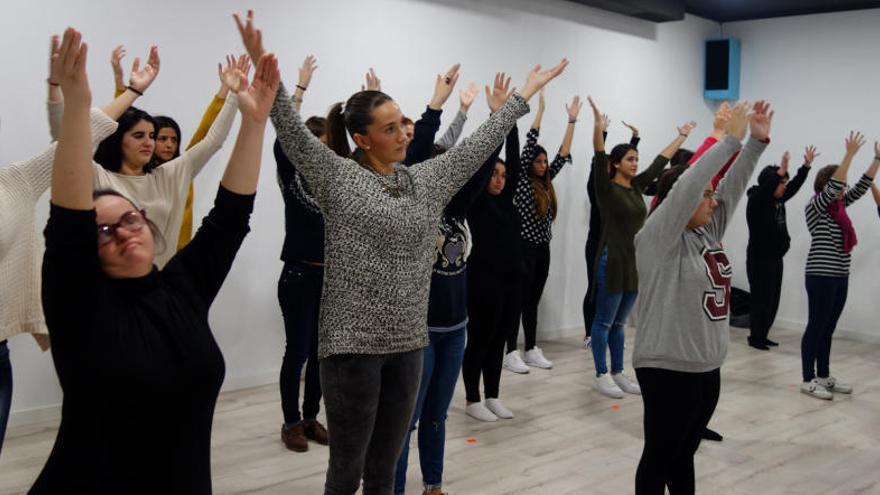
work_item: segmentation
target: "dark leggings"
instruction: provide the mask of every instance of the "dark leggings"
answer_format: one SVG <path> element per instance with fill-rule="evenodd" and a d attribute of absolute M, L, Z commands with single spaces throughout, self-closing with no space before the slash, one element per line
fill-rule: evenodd
<path fill-rule="evenodd" d="M 751 291 L 750 306 L 750 338 L 752 342 L 759 344 L 765 341 L 776 317 L 780 299 L 783 274 L 783 258 L 761 258 L 750 256 L 747 259 L 747 274 Z"/>
<path fill-rule="evenodd" d="M 423 349 L 408 352 L 372 355 L 332 355 L 320 360 L 320 374 L 324 397 L 329 436 L 329 459 L 324 495 L 351 495 L 358 491 L 363 477 L 363 495 L 390 495 L 393 491 L 396 465 L 409 429 L 416 403 L 422 371 Z"/>
<path fill-rule="evenodd" d="M 591 297 L 595 288 L 595 263 L 597 255 L 599 240 L 589 235 L 585 247 L 585 252 L 588 280 L 588 285 L 587 292 L 583 301 L 583 314 L 585 329 L 585 337 L 591 337 L 591 331 L 596 310 L 596 301 L 595 297 Z"/>
<path fill-rule="evenodd" d="M 830 374 L 830 360 L 832 337 L 846 302 L 848 289 L 848 276 L 839 277 L 806 275 L 805 280 L 808 298 L 808 322 L 801 344 L 803 381 L 808 382 L 817 376 L 826 379 Z"/>
<path fill-rule="evenodd" d="M 284 322 L 286 340 L 279 381 L 282 408 L 285 424 L 294 424 L 303 419 L 315 419 L 319 411 L 321 391 L 317 353 L 318 327 L 318 319 L 323 281 L 323 267 L 300 262 L 285 263 L 278 285 L 278 297 Z M 300 380 L 304 364 L 306 364 L 302 415 L 299 408 Z"/>
<path fill-rule="evenodd" d="M 468 311 L 467 342 L 462 367 L 462 375 L 468 402 L 480 402 L 481 398 L 479 385 L 482 374 L 485 398 L 498 398 L 505 341 L 510 334 L 518 331 L 519 323 L 520 298 L 522 290 L 516 277 L 501 278 L 487 270 L 481 270 L 475 266 L 469 266 L 468 271 Z"/>
<path fill-rule="evenodd" d="M 671 495 L 695 494 L 694 455 L 717 404 L 720 391 L 720 369 L 702 373 L 689 373 L 656 368 L 637 368 L 636 373 L 641 389 L 644 408 L 644 430 L 645 444 L 636 474 L 635 491 L 636 495 L 663 495 L 667 487 Z"/>
<path fill-rule="evenodd" d="M 523 253 L 527 269 L 527 273 L 522 287 L 523 291 L 521 316 L 525 343 L 525 352 L 532 349 L 536 346 L 537 314 L 538 308 L 549 272 L 550 258 L 550 249 L 549 244 L 535 244 L 528 241 L 522 241 Z M 507 353 L 517 349 L 518 325 L 507 337 Z"/>

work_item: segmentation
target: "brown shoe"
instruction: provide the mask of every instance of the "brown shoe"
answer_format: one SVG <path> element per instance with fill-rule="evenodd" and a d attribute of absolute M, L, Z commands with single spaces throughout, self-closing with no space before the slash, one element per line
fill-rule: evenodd
<path fill-rule="evenodd" d="M 306 452 L 308 449 L 308 442 L 305 435 L 303 423 L 301 422 L 289 427 L 282 425 L 281 435 L 281 439 L 284 444 L 289 450 L 297 452 Z"/>
<path fill-rule="evenodd" d="M 328 445 L 328 432 L 322 424 L 316 420 L 308 420 L 305 424 L 304 431 L 305 437 L 314 441 L 322 445 Z"/>

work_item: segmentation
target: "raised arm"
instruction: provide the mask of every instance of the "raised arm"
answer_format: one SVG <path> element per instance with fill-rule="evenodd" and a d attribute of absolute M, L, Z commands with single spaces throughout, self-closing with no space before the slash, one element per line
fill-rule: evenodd
<path fill-rule="evenodd" d="M 309 55 L 304 60 L 298 71 L 298 81 L 294 93 L 291 97 L 296 111 L 300 113 L 305 93 L 311 84 L 311 80 L 315 70 L 318 69 L 317 60 L 313 55 Z"/>
<path fill-rule="evenodd" d="M 583 105 L 579 96 L 574 96 L 571 103 L 566 105 L 565 106 L 568 118 L 568 123 L 561 147 L 560 146 L 559 155 L 564 156 L 570 156 L 572 142 L 575 128 L 579 113 Z"/>
<path fill-rule="evenodd" d="M 735 211 L 736 207 L 744 194 L 751 176 L 761 155 L 769 142 L 769 136 L 774 112 L 770 109 L 770 105 L 763 101 L 757 101 L 749 117 L 750 137 L 724 178 L 717 187 L 716 196 L 718 207 L 714 210 L 711 224 L 707 228 L 714 231 L 717 239 L 722 239 Z"/>
<path fill-rule="evenodd" d="M 539 92 L 539 96 L 538 107 L 535 116 L 531 125 L 531 129 L 540 129 L 545 109 L 545 93 L 543 89 Z"/>
<path fill-rule="evenodd" d="M 112 71 L 114 76 L 114 98 L 120 96 L 127 89 L 123 77 L 123 70 L 121 64 L 121 59 L 125 56 L 126 51 L 123 45 L 117 45 L 111 53 L 111 59 L 110 59 Z"/>
<path fill-rule="evenodd" d="M 460 100 L 460 107 L 458 112 L 442 137 L 436 144 L 446 150 L 449 149 L 455 145 L 462 133 L 469 109 L 475 99 L 478 92 L 478 86 L 472 82 L 464 89 L 460 90 L 459 94 Z"/>
<path fill-rule="evenodd" d="M 487 159 L 495 148 L 499 145 L 518 119 L 528 110 L 527 100 L 565 69 L 569 61 L 563 59 L 555 68 L 543 71 L 538 65 L 529 73 L 527 81 L 518 95 L 508 98 L 504 106 L 494 113 L 466 140 L 446 153 L 412 168 L 416 173 L 422 175 L 427 183 L 438 185 L 430 191 L 432 201 L 441 206 L 447 203 L 452 197 Z M 486 96 L 494 99 L 495 93 Z"/>
<path fill-rule="evenodd" d="M 519 176 L 523 173 L 520 162 L 518 126 L 515 124 L 508 133 L 505 144 L 505 159 L 506 179 L 504 188 L 502 193 L 511 197 L 515 189 Z"/>
<path fill-rule="evenodd" d="M 621 121 L 624 126 L 631 130 L 631 134 L 630 145 L 637 148 L 638 144 L 640 141 L 639 129 L 633 125 L 628 123 L 624 121 Z"/>
<path fill-rule="evenodd" d="M 643 190 L 655 180 L 662 173 L 669 161 L 688 137 L 690 133 L 696 125 L 694 122 L 687 122 L 681 126 L 677 127 L 678 135 L 654 160 L 650 166 L 645 170 L 632 179 L 632 185 L 638 189 Z"/>
<path fill-rule="evenodd" d="M 700 202 L 705 200 L 704 193 L 712 177 L 741 146 L 740 140 L 744 137 L 747 121 L 747 104 L 741 103 L 735 108 L 727 125 L 727 134 L 724 139 L 708 150 L 699 161 L 699 166 L 689 167 L 676 182 L 662 203 L 649 215 L 644 226 L 636 238 L 637 246 L 647 250 L 654 256 L 664 257 L 678 242 Z"/>
<path fill-rule="evenodd" d="M 873 196 L 876 204 L 878 208 L 878 214 L 880 214 L 880 187 L 878 187 L 876 183 L 872 183 L 871 189 L 872 189 Z"/>
<path fill-rule="evenodd" d="M 426 111 L 415 125 L 413 138 L 407 147 L 407 151 L 404 164 L 409 165 L 422 162 L 430 158 L 434 143 L 435 137 L 440 125 L 440 115 L 443 106 L 450 95 L 458 79 L 460 64 L 455 64 L 443 75 L 437 74 L 434 92 Z"/>
<path fill-rule="evenodd" d="M 607 133 L 608 123 L 608 118 L 601 113 L 592 97 L 588 95 L 588 101 L 592 109 L 594 118 L 593 137 L 593 146 L 596 154 L 603 153 L 604 155 L 605 147 L 605 137 Z"/>
<path fill-rule="evenodd" d="M 227 55 L 225 68 L 221 63 L 218 63 L 218 75 L 220 79 L 220 87 L 206 109 L 198 126 L 185 149 L 188 150 L 204 139 L 223 108 L 226 99 L 230 89 L 226 81 L 227 75 L 232 74 L 237 70 L 240 71 L 247 77 L 250 70 L 250 59 L 245 55 L 240 55 L 237 59 L 231 55 Z"/>
<path fill-rule="evenodd" d="M 665 148 L 659 153 L 668 160 L 671 159 L 681 146 L 687 139 L 690 133 L 696 125 L 696 123 L 692 121 L 688 122 L 677 128 L 678 132 L 678 136 Z"/>
<path fill-rule="evenodd" d="M 880 166 L 880 143 L 875 141 L 874 151 L 875 155 L 867 170 L 857 183 L 852 187 L 848 189 L 844 196 L 846 206 L 848 206 L 863 196 L 873 184 L 873 181 Z"/>
<path fill-rule="evenodd" d="M 814 146 L 808 146 L 805 150 L 803 164 L 798 169 L 796 174 L 789 181 L 785 191 L 780 199 L 782 202 L 786 202 L 794 196 L 798 192 L 805 182 L 810 170 L 812 164 L 816 157 L 820 155 Z"/>

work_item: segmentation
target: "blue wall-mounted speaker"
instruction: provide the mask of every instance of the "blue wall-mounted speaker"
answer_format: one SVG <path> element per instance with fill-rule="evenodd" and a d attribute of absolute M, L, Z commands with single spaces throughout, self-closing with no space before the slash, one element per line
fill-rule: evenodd
<path fill-rule="evenodd" d="M 705 54 L 705 69 L 704 98 L 711 100 L 739 100 L 740 74 L 740 55 L 741 47 L 740 40 L 733 38 L 715 40 L 707 40 Z"/>

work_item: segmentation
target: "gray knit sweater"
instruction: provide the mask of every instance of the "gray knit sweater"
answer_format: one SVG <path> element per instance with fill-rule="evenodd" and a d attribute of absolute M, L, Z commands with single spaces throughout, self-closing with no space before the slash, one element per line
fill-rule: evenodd
<path fill-rule="evenodd" d="M 310 133 L 290 103 L 286 90 L 282 85 L 277 95 L 270 115 L 284 152 L 306 180 L 325 217 L 325 276 L 319 322 L 319 358 L 340 354 L 381 354 L 412 351 L 427 345 L 427 314 L 433 252 L 437 227 L 443 208 L 502 141 L 517 119 L 528 112 L 528 104 L 516 94 L 462 143 L 440 156 L 407 168 L 399 164 L 395 167 L 403 192 L 397 199 L 388 194 L 376 174 L 351 160 L 339 157 Z"/>

